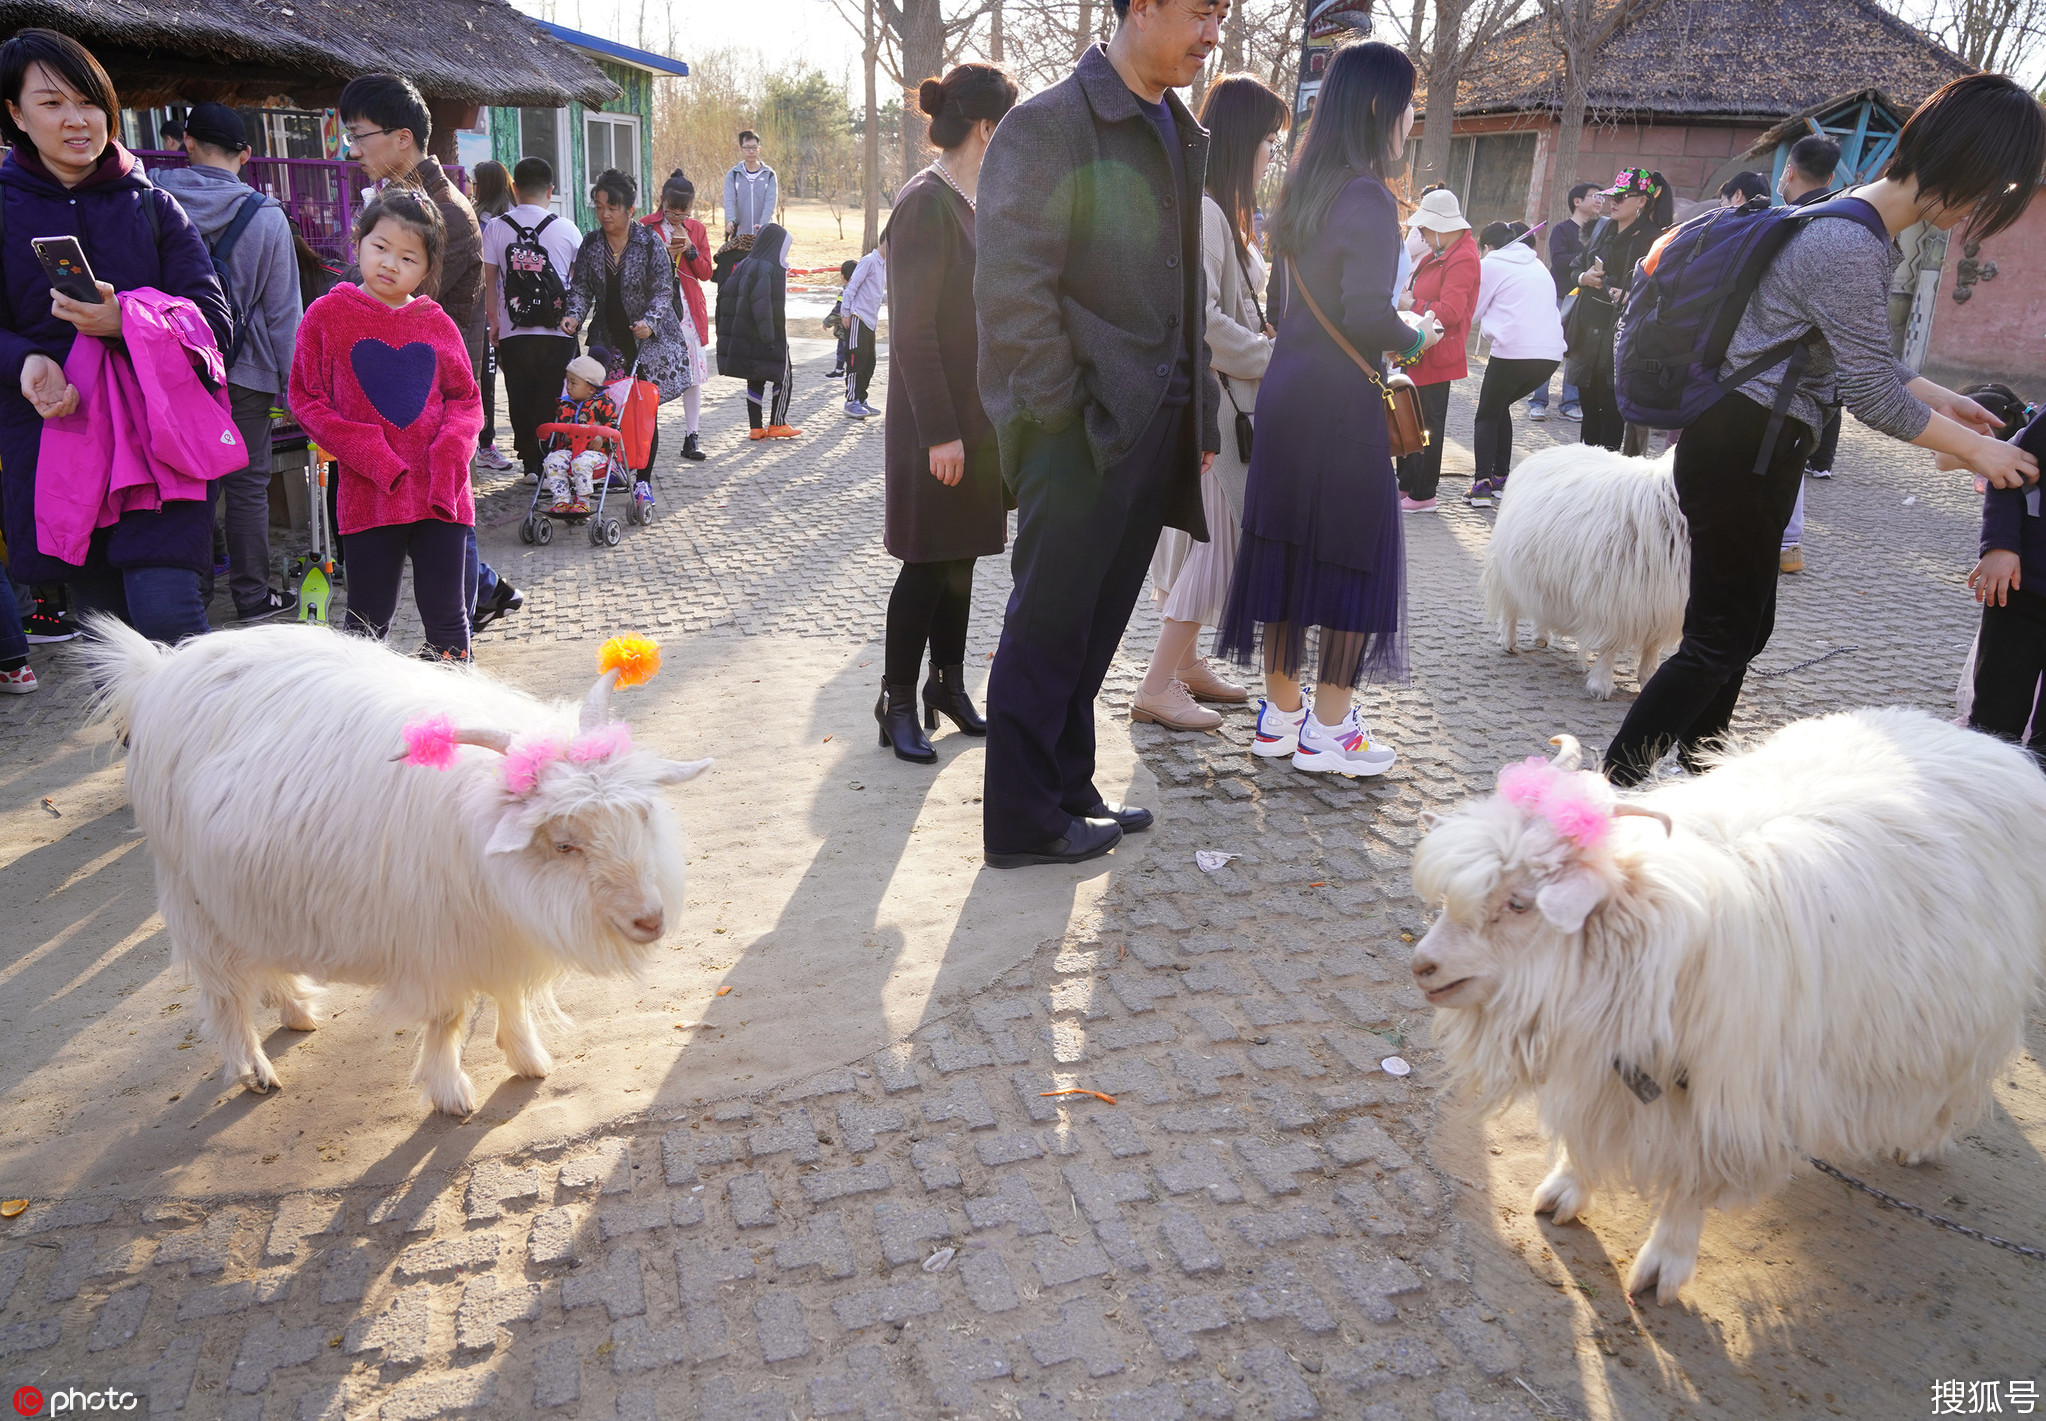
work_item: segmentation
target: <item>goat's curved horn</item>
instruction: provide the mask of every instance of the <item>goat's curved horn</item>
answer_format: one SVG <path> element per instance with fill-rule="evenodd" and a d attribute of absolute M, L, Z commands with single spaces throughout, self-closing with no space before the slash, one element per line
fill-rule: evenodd
<path fill-rule="evenodd" d="M 1580 744 L 1576 738 L 1567 734 L 1561 734 L 1552 738 L 1549 743 L 1558 747 L 1558 752 L 1551 764 L 1560 771 L 1574 771 L 1580 769 L 1582 762 L 1582 752 Z"/>
<path fill-rule="evenodd" d="M 583 700 L 579 716 L 579 730 L 586 732 L 601 727 L 610 721 L 610 696 L 619 679 L 621 671 L 615 667 L 601 674 Z"/>
<path fill-rule="evenodd" d="M 510 733 L 501 729 L 470 727 L 457 727 L 451 737 L 452 743 L 473 745 L 503 754 L 508 751 L 512 738 Z M 409 747 L 390 757 L 391 762 L 405 761 L 412 752 Z"/>
<path fill-rule="evenodd" d="M 1613 813 L 1615 817 L 1645 817 L 1659 822 L 1665 830 L 1666 836 L 1673 836 L 1673 820 L 1667 813 L 1642 806 L 1625 802 L 1614 805 Z"/>

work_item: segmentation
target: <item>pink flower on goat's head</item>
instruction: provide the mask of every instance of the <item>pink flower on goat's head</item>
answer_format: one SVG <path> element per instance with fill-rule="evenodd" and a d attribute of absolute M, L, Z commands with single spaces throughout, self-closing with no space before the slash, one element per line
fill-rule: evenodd
<path fill-rule="evenodd" d="M 1497 783 L 1502 797 L 1525 813 L 1545 819 L 1558 835 L 1584 851 L 1601 845 L 1610 831 L 1615 799 L 1605 778 L 1591 771 L 1563 771 L 1536 756 L 1525 761 L 1502 769 Z"/>
<path fill-rule="evenodd" d="M 515 742 L 505 752 L 503 775 L 506 788 L 512 795 L 525 795 L 535 787 L 541 774 L 548 765 L 563 757 L 565 748 L 560 740 L 552 737 L 539 737 Z"/>
<path fill-rule="evenodd" d="M 444 770 L 454 763 L 456 749 L 455 728 L 450 715 L 442 714 L 414 720 L 403 727 L 402 734 L 407 748 L 402 760 L 409 766 Z"/>
<path fill-rule="evenodd" d="M 568 746 L 567 759 L 577 763 L 587 763 L 631 752 L 633 748 L 630 728 L 626 723 L 614 721 L 578 737 Z"/>

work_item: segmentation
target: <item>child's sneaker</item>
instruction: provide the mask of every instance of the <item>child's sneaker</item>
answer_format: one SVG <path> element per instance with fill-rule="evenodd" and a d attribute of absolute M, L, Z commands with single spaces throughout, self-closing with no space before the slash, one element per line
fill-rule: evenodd
<path fill-rule="evenodd" d="M 26 640 L 32 644 L 62 643 L 81 636 L 82 628 L 65 614 L 39 609 L 21 617 Z"/>
<path fill-rule="evenodd" d="M 1547 420 L 1548 414 L 1547 406 L 1543 404 L 1531 404 L 1528 408 L 1528 417 L 1531 422 L 1543 422 Z"/>
<path fill-rule="evenodd" d="M 0 694 L 21 695 L 34 692 L 40 688 L 32 667 L 25 664 L 14 671 L 0 671 Z"/>
<path fill-rule="evenodd" d="M 754 428 L 749 431 L 749 439 L 757 441 L 766 439 L 770 437 L 770 433 L 767 429 L 761 428 Z"/>
<path fill-rule="evenodd" d="M 1463 498 L 1467 506 L 1487 508 L 1496 507 L 1496 498 L 1492 481 L 1488 479 L 1479 479 L 1474 481 L 1470 490 Z"/>
<path fill-rule="evenodd" d="M 1329 727 L 1310 716 L 1300 729 L 1298 748 L 1293 757 L 1294 767 L 1308 771 L 1337 773 L 1353 777 L 1379 775 L 1390 769 L 1397 760 L 1396 753 L 1389 747 L 1371 740 L 1356 707 L 1352 707 L 1341 723 Z"/>
<path fill-rule="evenodd" d="M 1437 511 L 1437 500 L 1433 497 L 1423 500 L 1414 500 L 1403 494 L 1399 500 L 1400 510 L 1404 513 L 1425 513 Z"/>
<path fill-rule="evenodd" d="M 1298 748 L 1302 724 L 1309 714 L 1306 701 L 1296 712 L 1284 712 L 1265 699 L 1259 699 L 1255 738 L 1252 746 L 1253 754 L 1270 757 L 1292 755 Z"/>
<path fill-rule="evenodd" d="M 546 499 L 552 512 L 556 514 L 566 514 L 574 510 L 574 502 L 566 480 L 558 476 L 549 479 Z"/>
<path fill-rule="evenodd" d="M 480 447 L 476 460 L 482 467 L 497 472 L 509 471 L 513 466 L 512 461 L 499 450 L 494 443 Z"/>
<path fill-rule="evenodd" d="M 771 439 L 797 438 L 802 433 L 801 429 L 786 425 L 768 426 L 764 436 Z"/>
<path fill-rule="evenodd" d="M 844 412 L 848 417 L 863 420 L 870 417 L 874 412 L 861 402 L 856 400 L 847 400 L 844 406 Z"/>
<path fill-rule="evenodd" d="M 654 504 L 654 498 L 649 483 L 643 479 L 634 484 L 633 500 L 636 506 L 643 511 L 652 508 Z"/>

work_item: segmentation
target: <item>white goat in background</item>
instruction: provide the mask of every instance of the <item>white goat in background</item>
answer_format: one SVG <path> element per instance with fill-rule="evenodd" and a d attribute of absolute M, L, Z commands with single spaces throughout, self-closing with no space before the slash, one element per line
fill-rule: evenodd
<path fill-rule="evenodd" d="M 222 1055 L 225 1076 L 261 1093 L 279 1081 L 252 1017 L 258 1002 L 276 1007 L 287 1029 L 314 1029 L 318 981 L 377 986 L 377 1010 L 424 1028 L 413 1079 L 436 1109 L 463 1116 L 475 1109 L 474 1085 L 460 1067 L 458 1033 L 477 993 L 496 999 L 498 1043 L 515 1075 L 545 1076 L 553 1064 L 532 1023 L 533 1010 L 560 1019 L 552 983 L 573 968 L 607 976 L 636 972 L 683 898 L 683 847 L 659 790 L 709 768 L 632 751 L 628 728 L 609 719 L 609 694 L 622 675 L 644 679 L 659 662 L 653 643 L 629 639 L 582 704 L 545 702 L 475 672 L 431 665 L 320 627 L 273 626 L 193 639 L 167 650 L 110 618 L 93 618 L 88 656 L 103 691 L 101 713 L 126 734 L 128 793 L 155 860 L 159 905 L 178 961 L 200 987 L 203 1038 Z"/>
<path fill-rule="evenodd" d="M 1680 640 L 1691 563 L 1686 522 L 1678 504 L 1673 478 L 1673 453 L 1656 460 L 1629 458 L 1595 446 L 1573 444 L 1542 450 L 1516 467 L 1504 491 L 1484 560 L 1482 587 L 1486 616 L 1509 655 L 1517 650 L 1520 620 L 1533 620 L 1537 646 L 1560 634 L 1574 638 L 1589 666 L 1586 688 L 1600 700 L 1613 695 L 1616 658 L 1624 650 L 1636 653 L 1638 684 L 1646 684 L 1664 653 Z"/>
<path fill-rule="evenodd" d="M 1658 1216 L 1626 1282 L 1668 1304 L 1693 1275 L 1706 1210 L 1744 1206 L 1779 1189 L 1810 1154 L 1838 1163 L 1892 1153 L 1916 1163 L 1946 1150 L 1986 1107 L 1992 1082 L 2021 1048 L 2024 1017 L 2046 971 L 2046 885 L 2034 849 L 2046 817 L 2046 779 L 2019 748 L 1908 709 L 1836 713 L 1790 724 L 1748 752 L 1619 804 L 1569 740 L 1551 765 L 1536 760 L 1502 771 L 1499 791 L 1432 822 L 1413 859 L 1415 891 L 1445 908 L 1411 955 L 1415 980 L 1439 1010 L 1434 1026 L 1453 1073 L 1489 1109 L 1532 1095 L 1556 1161 L 1532 1205 L 1563 1223 L 1586 1210 L 1595 1190 L 1630 1187 L 1652 1202 Z"/>

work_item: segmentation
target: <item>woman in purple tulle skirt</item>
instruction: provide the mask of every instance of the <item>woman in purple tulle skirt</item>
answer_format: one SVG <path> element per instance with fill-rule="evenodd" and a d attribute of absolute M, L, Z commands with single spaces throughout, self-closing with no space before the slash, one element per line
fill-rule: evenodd
<path fill-rule="evenodd" d="M 1330 65 L 1302 151 L 1280 197 L 1273 226 L 1275 267 L 1270 305 L 1278 317 L 1278 337 L 1257 404 L 1239 553 L 1217 648 L 1245 665 L 1261 660 L 1266 684 L 1253 749 L 1260 756 L 1291 756 L 1297 768 L 1356 776 L 1384 773 L 1397 755 L 1370 735 L 1352 698 L 1363 678 L 1390 679 L 1405 675 L 1404 547 L 1381 391 L 1326 331 L 1313 306 L 1370 362 L 1388 352 L 1409 360 L 1441 337 L 1438 323 L 1411 324 L 1396 310 L 1394 284 L 1402 239 L 1397 205 L 1385 179 L 1396 171 L 1413 118 L 1414 68 L 1401 50 L 1376 41 L 1341 49 Z M 1310 714 L 1300 684 L 1308 628 L 1317 629 L 1316 685 Z"/>

